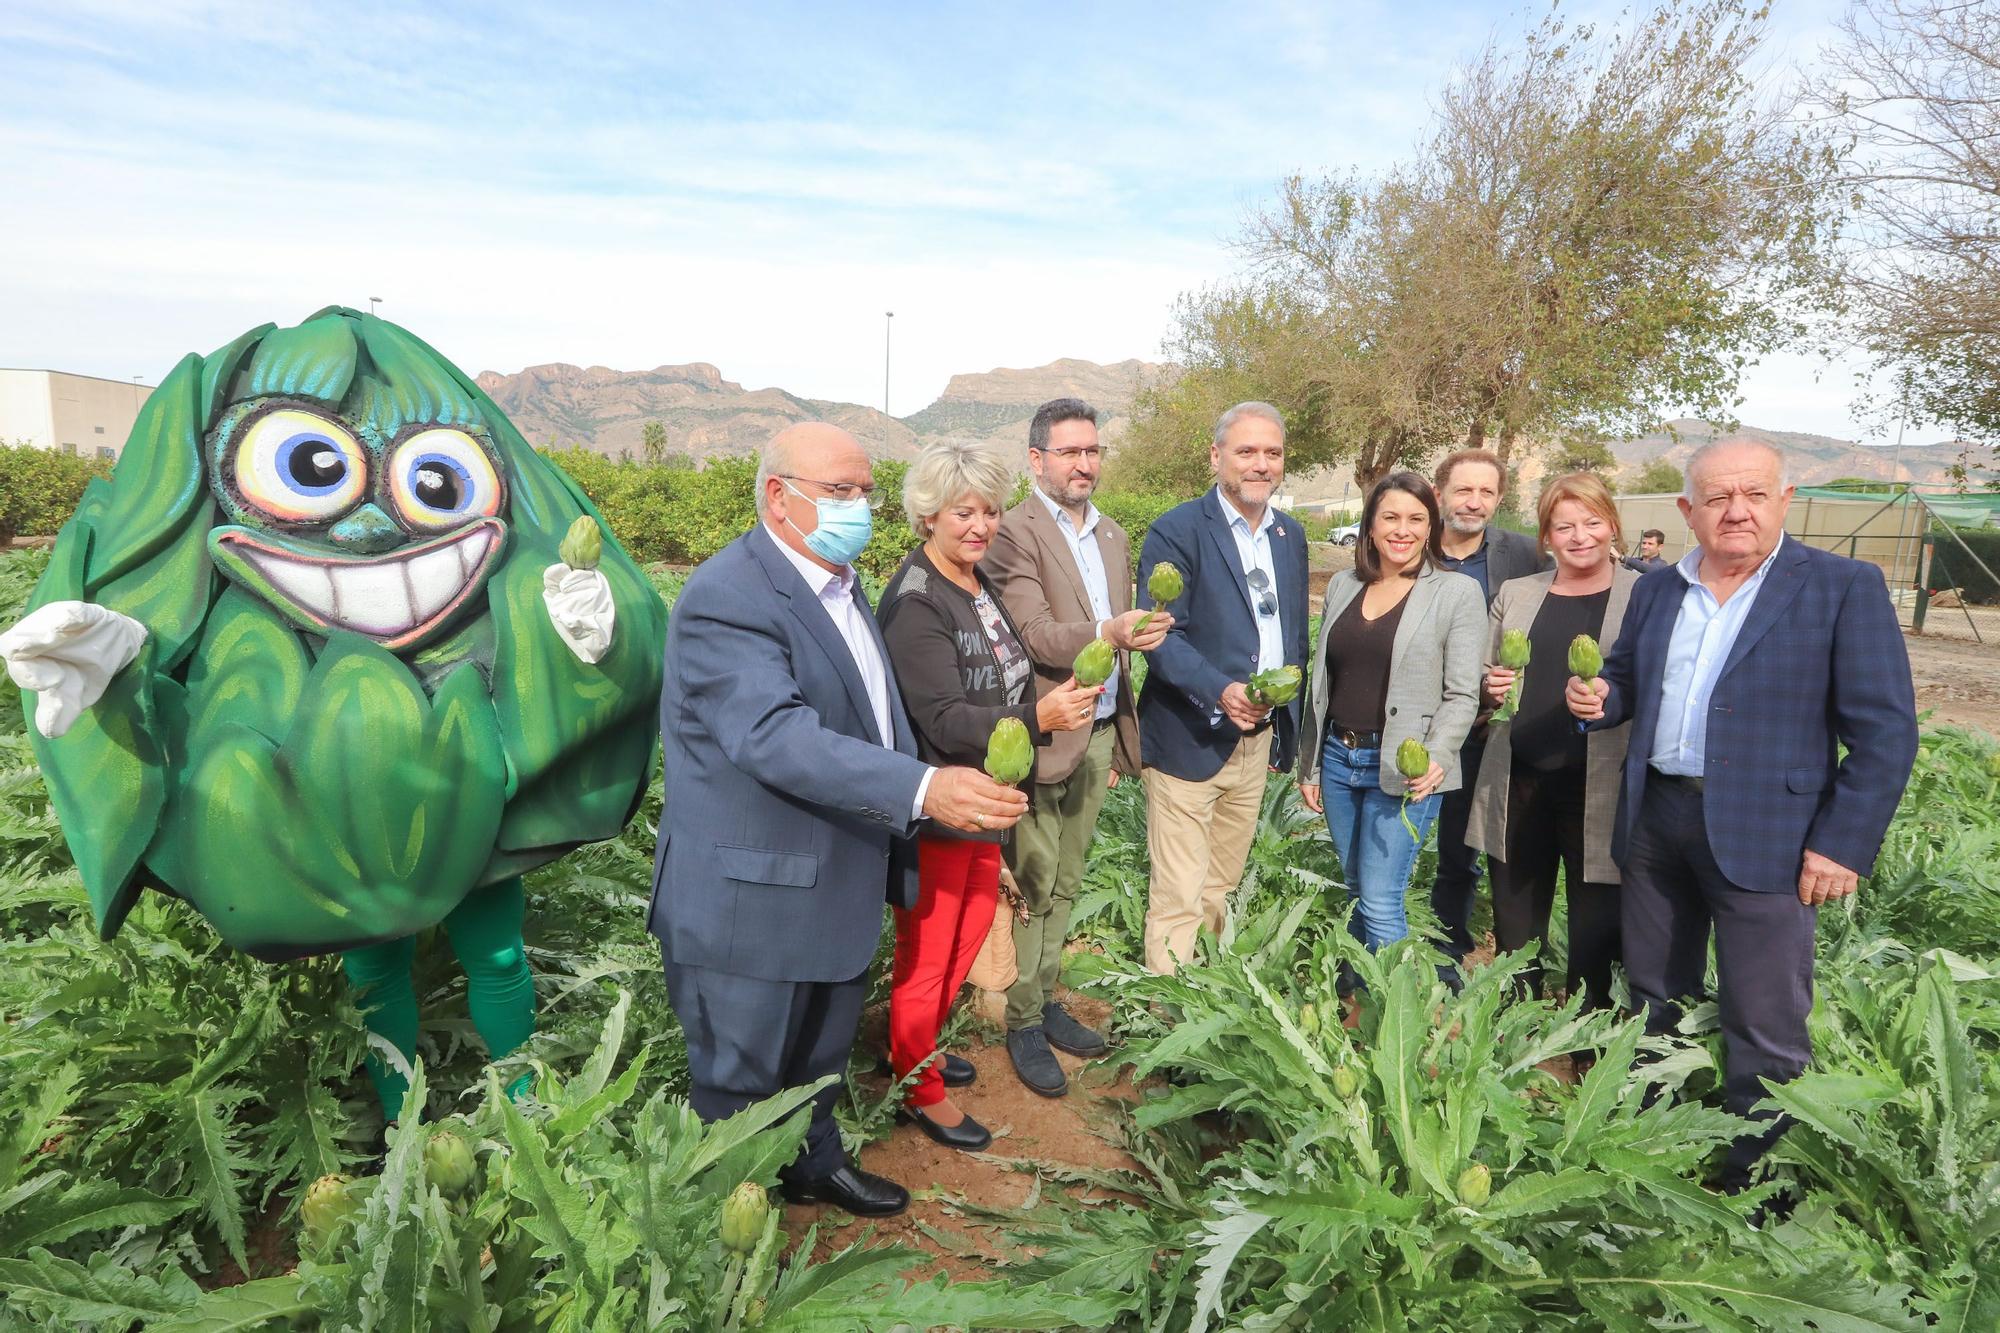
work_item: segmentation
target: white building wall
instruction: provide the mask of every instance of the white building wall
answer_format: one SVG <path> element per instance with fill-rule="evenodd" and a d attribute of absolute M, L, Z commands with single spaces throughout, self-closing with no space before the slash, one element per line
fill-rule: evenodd
<path fill-rule="evenodd" d="M 53 448 L 56 444 L 50 372 L 39 370 L 0 369 L 0 444 L 30 443 L 42 448 Z"/>

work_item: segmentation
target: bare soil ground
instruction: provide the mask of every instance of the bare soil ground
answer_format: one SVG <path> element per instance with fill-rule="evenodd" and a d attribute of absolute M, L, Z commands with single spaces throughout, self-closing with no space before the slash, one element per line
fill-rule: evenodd
<path fill-rule="evenodd" d="M 1091 1062 L 1056 1053 L 1071 1082 L 1068 1096 L 1050 1100 L 1032 1092 L 1015 1077 L 999 1025 L 980 1021 L 957 1052 L 972 1061 L 979 1074 L 973 1086 L 952 1090 L 955 1103 L 994 1133 L 994 1142 L 985 1153 L 969 1154 L 937 1145 L 914 1126 L 902 1126 L 862 1151 L 861 1166 L 910 1188 L 914 1203 L 904 1215 L 884 1220 L 857 1220 L 836 1208 L 814 1205 L 788 1207 L 784 1226 L 796 1242 L 815 1221 L 820 1225 L 820 1258 L 845 1246 L 873 1228 L 873 1243 L 906 1245 L 937 1255 L 935 1265 L 912 1269 L 910 1277 L 924 1277 L 941 1271 L 956 1277 L 991 1277 L 979 1260 L 1004 1253 L 988 1225 L 962 1211 L 960 1202 L 995 1209 L 1019 1209 L 1037 1193 L 1037 1169 L 1043 1164 L 1109 1170 L 1135 1165 L 1119 1147 L 1119 1110 L 1140 1096 L 1126 1072 L 1115 1069 L 1115 1056 Z M 1110 1012 L 1104 1002 L 1062 993 L 1073 1015 L 1102 1031 Z M 882 1049 L 885 1044 L 885 1013 L 878 1009 L 865 1017 L 859 1041 L 864 1049 Z M 861 1080 L 864 1097 L 880 1097 L 888 1080 Z"/>
<path fill-rule="evenodd" d="M 1926 635 L 1905 635 L 1919 710 L 1933 712 L 1932 721 L 1978 728 L 2000 737 L 2000 643 L 1977 643 L 1965 638 Z"/>

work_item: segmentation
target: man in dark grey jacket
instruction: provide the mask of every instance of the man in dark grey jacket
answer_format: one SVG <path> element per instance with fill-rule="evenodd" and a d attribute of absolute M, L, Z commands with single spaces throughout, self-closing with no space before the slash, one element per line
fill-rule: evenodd
<path fill-rule="evenodd" d="M 915 905 L 917 864 L 907 837 L 924 817 L 967 831 L 1009 828 L 1026 809 L 1026 797 L 969 767 L 931 767 L 920 761 L 882 639 L 850 564 L 868 542 L 875 499 L 870 459 L 850 434 L 825 423 L 804 423 L 781 432 L 766 446 L 757 477 L 762 522 L 691 575 L 669 619 L 661 705 L 665 800 L 648 925 L 660 942 L 670 999 L 686 1035 L 693 1109 L 706 1121 L 726 1118 L 758 1100 L 844 1072 L 866 993 L 866 971 L 879 942 L 885 904 Z M 832 1117 L 838 1081 L 819 1091 L 801 1155 L 780 1173 L 790 1200 L 833 1203 L 855 1214 L 888 1216 L 908 1206 L 908 1191 L 849 1162 Z"/>
<path fill-rule="evenodd" d="M 1481 448 L 1452 452 L 1437 465 L 1434 484 L 1445 521 L 1442 567 L 1468 575 L 1480 584 L 1488 607 L 1504 582 L 1538 572 L 1545 563 L 1534 539 L 1490 524 L 1504 494 L 1505 474 L 1498 456 Z M 1481 875 L 1478 852 L 1466 842 L 1466 833 L 1486 737 L 1484 722 L 1476 723 L 1461 748 L 1459 772 L 1468 775 L 1463 785 L 1444 794 L 1438 817 L 1438 863 L 1432 891 L 1432 906 L 1448 935 L 1447 951 L 1462 961 L 1474 946 L 1468 922 Z"/>

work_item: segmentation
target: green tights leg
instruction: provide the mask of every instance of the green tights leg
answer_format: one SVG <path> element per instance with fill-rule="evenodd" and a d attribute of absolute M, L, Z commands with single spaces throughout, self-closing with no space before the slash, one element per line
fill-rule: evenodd
<path fill-rule="evenodd" d="M 535 995 L 523 945 L 524 891 L 520 877 L 512 877 L 469 894 L 442 923 L 468 981 L 468 1007 L 474 1025 L 495 1060 L 511 1053 L 535 1031 Z M 419 1023 L 411 973 L 415 952 L 414 937 L 346 951 L 342 957 L 343 968 L 367 1016 L 367 1027 L 409 1058 L 414 1055 Z M 370 1052 L 366 1066 L 388 1120 L 398 1119 L 407 1084 L 401 1075 Z M 526 1074 L 507 1089 L 514 1096 L 526 1086 Z"/>

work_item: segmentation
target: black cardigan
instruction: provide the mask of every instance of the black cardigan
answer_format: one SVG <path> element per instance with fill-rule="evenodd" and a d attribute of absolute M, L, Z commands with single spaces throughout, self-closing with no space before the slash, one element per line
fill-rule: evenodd
<path fill-rule="evenodd" d="M 903 560 L 884 590 L 877 613 L 895 679 L 915 734 L 920 759 L 929 764 L 983 767 L 992 729 L 1003 716 L 1021 719 L 1036 746 L 1046 744 L 1050 737 L 1038 728 L 1032 671 L 1021 704 L 1005 704 L 1005 686 L 985 628 L 974 606 L 974 596 L 940 573 L 920 545 Z M 990 580 L 976 565 L 975 573 L 1010 633 L 1027 649 Z M 1006 841 L 1004 832 L 963 833 L 934 826 L 931 834 L 998 843 Z"/>

